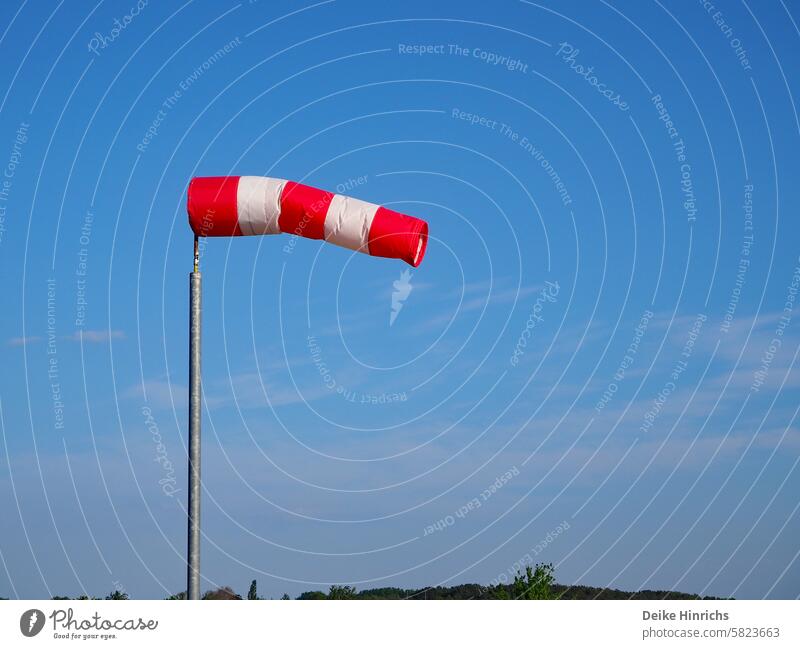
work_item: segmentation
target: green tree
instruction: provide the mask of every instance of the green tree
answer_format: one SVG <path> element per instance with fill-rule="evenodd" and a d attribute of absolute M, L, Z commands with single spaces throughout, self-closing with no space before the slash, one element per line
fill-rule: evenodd
<path fill-rule="evenodd" d="M 287 593 L 283 593 L 282 597 L 279 599 L 284 600 L 289 600 L 291 599 L 289 595 Z"/>
<path fill-rule="evenodd" d="M 235 593 L 232 588 L 228 586 L 225 586 L 214 590 L 206 591 L 202 596 L 202 600 L 242 600 L 241 596 Z"/>
<path fill-rule="evenodd" d="M 339 585 L 331 585 L 328 595 L 328 599 L 334 599 L 339 600 L 352 599 L 356 599 L 356 587 Z"/>
<path fill-rule="evenodd" d="M 124 592 L 117 589 L 111 592 L 105 599 L 108 600 L 128 600 L 129 598 L 128 594 Z"/>
<path fill-rule="evenodd" d="M 324 592 L 320 591 L 307 591 L 302 593 L 298 598 L 298 600 L 323 600 L 328 599 Z"/>
<path fill-rule="evenodd" d="M 249 600 L 255 600 L 259 599 L 257 593 L 257 583 L 255 579 L 252 581 L 248 591 L 247 598 Z"/>
<path fill-rule="evenodd" d="M 554 569 L 552 564 L 537 564 L 534 568 L 526 565 L 524 572 L 519 570 L 515 577 L 512 587 L 512 592 L 514 599 L 540 600 L 551 599 L 555 598 L 552 587 L 554 582 Z"/>

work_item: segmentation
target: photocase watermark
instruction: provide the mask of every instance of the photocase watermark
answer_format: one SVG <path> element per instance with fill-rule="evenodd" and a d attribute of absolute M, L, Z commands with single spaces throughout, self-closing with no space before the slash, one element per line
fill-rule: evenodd
<path fill-rule="evenodd" d="M 366 405 L 381 405 L 408 401 L 408 396 L 406 392 L 394 392 L 368 393 L 349 389 L 337 381 L 324 359 L 322 347 L 318 342 L 317 337 L 313 335 L 307 335 L 307 346 L 313 362 L 326 388 L 334 392 L 348 402 Z"/>
<path fill-rule="evenodd" d="M 752 392 L 758 392 L 763 385 L 768 375 L 771 366 L 777 353 L 782 346 L 784 333 L 792 320 L 794 308 L 800 283 L 800 258 L 798 258 L 787 289 L 782 311 L 772 337 L 761 357 L 758 369 L 754 373 L 754 378 L 750 388 Z"/>
<path fill-rule="evenodd" d="M 494 120 L 476 113 L 471 113 L 454 106 L 451 111 L 451 117 L 454 119 L 466 122 L 473 126 L 477 125 L 492 130 L 496 130 L 499 123 L 497 120 Z"/>
<path fill-rule="evenodd" d="M 335 189 L 337 193 L 342 194 L 348 193 L 356 188 L 364 185 L 368 182 L 369 176 L 366 174 L 353 178 L 349 178 L 343 182 L 338 183 Z"/>
<path fill-rule="evenodd" d="M 458 107 L 453 107 L 450 112 L 452 118 L 460 121 L 464 121 L 473 126 L 479 126 L 497 132 L 519 146 L 539 164 L 551 180 L 562 201 L 564 206 L 572 203 L 571 197 L 562 179 L 544 153 L 540 146 L 536 144 L 507 124 L 476 113 L 465 111 Z"/>
<path fill-rule="evenodd" d="M 696 221 L 697 209 L 696 197 L 694 191 L 692 175 L 692 167 L 686 160 L 684 142 L 681 140 L 673 145 L 678 160 L 680 164 L 680 185 L 683 196 L 683 201 L 682 205 L 686 213 L 688 223 L 692 223 Z"/>
<path fill-rule="evenodd" d="M 663 123 L 668 135 L 671 140 L 680 140 L 680 135 L 676 125 L 673 120 L 664 103 L 660 94 L 656 94 L 651 97 L 651 101 L 657 112 L 659 120 Z"/>
<path fill-rule="evenodd" d="M 117 633 L 127 631 L 155 631 L 159 624 L 158 620 L 138 618 L 107 618 L 96 612 L 88 617 L 77 617 L 71 607 L 66 609 L 55 609 L 47 616 L 52 622 L 53 638 L 59 640 L 109 640 L 118 638 Z M 43 611 L 36 609 L 32 609 L 23 613 L 20 622 L 20 628 L 23 634 L 29 637 L 37 634 L 43 629 L 46 620 Z"/>
<path fill-rule="evenodd" d="M 489 587 L 494 588 L 501 584 L 505 585 L 511 583 L 515 575 L 519 573 L 527 566 L 533 565 L 537 556 L 539 555 L 559 537 L 571 527 L 568 521 L 564 520 L 548 533 L 505 571 L 501 573 L 489 583 Z"/>
<path fill-rule="evenodd" d="M 333 194 L 325 192 L 324 197 L 312 203 L 308 211 L 304 212 L 298 223 L 289 235 L 288 239 L 282 249 L 284 253 L 288 255 L 292 254 L 296 246 L 298 238 L 302 236 L 304 231 L 312 221 L 312 217 L 310 213 L 317 213 L 325 211 L 333 198 Z M 353 189 L 368 183 L 368 175 L 361 175 L 354 178 L 350 178 L 336 185 L 336 192 L 340 194 L 349 192 Z"/>
<path fill-rule="evenodd" d="M 529 67 L 528 63 L 517 58 L 497 52 L 476 47 L 471 48 L 458 44 L 416 44 L 398 43 L 398 54 L 416 56 L 454 56 L 466 58 L 471 58 L 488 65 L 501 67 L 511 72 L 527 73 Z"/>
<path fill-rule="evenodd" d="M 522 136 L 516 131 L 512 129 L 509 125 L 502 123 L 499 130 L 500 134 L 506 137 L 516 143 L 538 163 L 551 180 L 556 190 L 560 196 L 564 206 L 571 204 L 572 200 L 570 195 L 560 176 L 556 171 L 548 159 L 544 155 L 543 150 L 526 136 Z"/>
<path fill-rule="evenodd" d="M 729 45 L 733 50 L 736 57 L 743 70 L 747 71 L 751 71 L 752 67 L 748 57 L 748 52 L 743 46 L 741 40 L 735 36 L 733 28 L 727 21 L 722 11 L 716 9 L 715 5 L 708 0 L 699 0 L 700 5 L 703 7 L 723 35 L 728 41 Z"/>
<path fill-rule="evenodd" d="M 629 110 L 629 105 L 621 96 L 618 92 L 608 87 L 606 83 L 600 81 L 594 72 L 594 66 L 584 66 L 577 61 L 580 50 L 570 43 L 565 41 L 560 43 L 555 55 L 561 57 L 562 61 L 568 65 L 572 71 L 579 76 L 585 79 L 588 84 L 593 87 L 607 100 L 621 111 L 626 112 Z"/>
<path fill-rule="evenodd" d="M 123 16 L 122 20 L 115 18 L 112 28 L 105 34 L 96 31 L 88 43 L 88 50 L 99 57 L 100 50 L 104 50 L 111 45 L 134 20 L 148 4 L 148 0 L 139 0 L 130 9 L 128 13 Z"/>
<path fill-rule="evenodd" d="M 181 490 L 176 487 L 175 469 L 168 455 L 167 449 L 162 437 L 159 427 L 152 414 L 151 408 L 147 406 L 141 406 L 141 413 L 144 418 L 144 422 L 152 438 L 155 448 L 156 453 L 154 461 L 158 463 L 162 469 L 163 477 L 157 480 L 164 494 L 170 497 Z"/>
<path fill-rule="evenodd" d="M 608 405 L 618 391 L 619 385 L 624 379 L 627 371 L 633 364 L 636 356 L 638 352 L 641 341 L 649 325 L 650 321 L 654 316 L 653 312 L 649 310 L 645 310 L 635 328 L 634 329 L 634 335 L 626 350 L 625 354 L 619 363 L 612 379 L 607 386 L 602 395 L 595 405 L 595 411 L 599 413 L 602 410 Z"/>
<path fill-rule="evenodd" d="M 302 236 L 303 231 L 305 230 L 312 218 L 306 213 L 304 213 L 294 230 L 291 232 L 286 244 L 282 247 L 283 252 L 288 255 L 292 254 L 296 246 L 297 239 Z"/>
<path fill-rule="evenodd" d="M 10 153 L 2 173 L 2 180 L 0 180 L 0 242 L 1 244 L 6 230 L 7 206 L 17 169 L 21 163 L 23 158 L 23 148 L 28 140 L 28 132 L 30 124 L 23 121 L 19 125 L 15 133 L 14 139 Z"/>
<path fill-rule="evenodd" d="M 50 386 L 50 391 L 52 406 L 54 429 L 59 430 L 64 429 L 64 415 L 65 411 L 60 380 L 57 340 L 56 299 L 56 278 L 48 278 L 47 283 L 47 374 Z"/>
<path fill-rule="evenodd" d="M 681 377 L 688 367 L 689 360 L 693 354 L 696 342 L 707 319 L 706 314 L 698 313 L 688 333 L 681 351 L 680 357 L 673 367 L 668 379 L 654 398 L 650 407 L 644 414 L 642 423 L 639 428 L 639 432 L 644 433 L 648 432 L 662 412 L 667 401 L 677 388 Z"/>
<path fill-rule="evenodd" d="M 752 198 L 754 186 L 747 182 L 744 186 L 744 195 L 742 207 L 743 211 L 743 234 L 738 267 L 733 287 L 720 328 L 720 333 L 728 333 L 741 297 L 741 292 L 743 288 L 747 272 L 750 267 L 750 259 L 751 249 L 754 243 L 753 226 L 753 203 Z"/>
<path fill-rule="evenodd" d="M 393 282 L 393 291 L 391 297 L 391 309 L 389 319 L 389 325 L 392 326 L 396 320 L 406 301 L 410 295 L 413 289 L 411 282 L 412 273 L 408 270 L 403 270 L 399 278 Z"/>
<path fill-rule="evenodd" d="M 559 282 L 546 281 L 545 285 L 534 302 L 524 328 L 519 337 L 510 360 L 511 366 L 517 366 L 520 358 L 524 355 L 528 342 L 533 336 L 537 325 L 545 321 L 542 312 L 546 303 L 556 303 L 560 289 Z"/>
<path fill-rule="evenodd" d="M 79 249 L 77 255 L 77 263 L 75 272 L 76 278 L 76 283 L 75 306 L 76 310 L 75 321 L 75 326 L 80 328 L 84 327 L 85 323 L 87 304 L 87 290 L 88 254 L 94 219 L 94 215 L 91 210 L 87 210 L 81 226 L 79 238 Z"/>
<path fill-rule="evenodd" d="M 651 97 L 651 102 L 657 111 L 658 119 L 662 121 L 670 139 L 672 140 L 673 152 L 679 165 L 680 175 L 680 184 L 682 195 L 682 206 L 687 216 L 687 222 L 692 223 L 696 220 L 697 209 L 692 177 L 692 168 L 687 159 L 686 146 L 660 94 L 656 94 Z"/>
<path fill-rule="evenodd" d="M 456 519 L 463 519 L 472 512 L 478 509 L 494 495 L 514 478 L 520 474 L 519 470 L 515 465 L 506 472 L 496 477 L 494 481 L 477 496 L 471 499 L 462 505 L 454 512 L 425 527 L 423 536 L 428 536 L 436 532 L 441 531 L 455 524 Z"/>
<path fill-rule="evenodd" d="M 26 637 L 34 637 L 43 629 L 46 619 L 44 613 L 38 609 L 29 609 L 22 614 L 20 618 L 20 632 Z"/>
<path fill-rule="evenodd" d="M 136 148 L 140 153 L 144 153 L 158 134 L 161 127 L 170 112 L 198 80 L 223 58 L 231 52 L 242 43 L 241 38 L 237 36 L 217 50 L 182 80 L 170 95 L 163 100 L 159 109 Z"/>
<path fill-rule="evenodd" d="M 206 240 L 214 226 L 214 217 L 217 212 L 213 209 L 209 208 L 205 212 L 200 224 L 200 233 L 198 239 L 198 255 L 201 260 L 204 256 L 207 244 Z"/>
<path fill-rule="evenodd" d="M 293 253 L 298 238 L 300 237 L 311 222 L 314 214 L 324 213 L 329 207 L 334 195 L 326 191 L 321 198 L 311 203 L 308 208 L 303 214 L 297 225 L 290 234 L 288 241 L 283 247 L 283 252 L 288 255 Z"/>

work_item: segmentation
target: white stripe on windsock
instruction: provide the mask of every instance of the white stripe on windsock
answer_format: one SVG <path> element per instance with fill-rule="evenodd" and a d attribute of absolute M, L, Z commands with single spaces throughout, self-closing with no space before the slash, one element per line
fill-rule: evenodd
<path fill-rule="evenodd" d="M 369 233 L 374 216 L 379 206 L 357 199 L 336 194 L 332 199 L 328 208 L 324 224 L 325 240 L 336 245 L 355 250 L 368 251 Z"/>
<path fill-rule="evenodd" d="M 238 224 L 242 234 L 247 235 L 280 234 L 279 219 L 281 208 L 280 200 L 282 192 L 287 181 L 282 179 L 248 176 L 241 176 L 239 180 L 237 195 L 237 206 Z"/>

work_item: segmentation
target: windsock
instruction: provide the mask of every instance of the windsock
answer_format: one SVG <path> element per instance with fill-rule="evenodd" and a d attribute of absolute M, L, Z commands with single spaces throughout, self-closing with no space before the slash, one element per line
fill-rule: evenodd
<path fill-rule="evenodd" d="M 429 228 L 425 221 L 380 206 L 287 180 L 252 176 L 194 177 L 189 185 L 187 206 L 190 225 L 196 236 L 233 236 L 289 233 L 312 239 L 323 239 L 329 243 L 375 256 L 402 259 L 414 267 L 419 266 L 425 253 Z"/>

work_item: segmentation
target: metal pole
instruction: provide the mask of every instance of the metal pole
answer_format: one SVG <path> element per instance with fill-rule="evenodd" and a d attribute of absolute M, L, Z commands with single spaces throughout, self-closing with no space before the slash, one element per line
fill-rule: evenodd
<path fill-rule="evenodd" d="M 188 541 L 187 600 L 200 600 L 200 544 L 201 460 L 201 329 L 201 274 L 199 270 L 199 258 L 198 237 L 194 238 L 194 269 L 190 276 L 189 369 L 189 445 L 188 468 Z"/>

